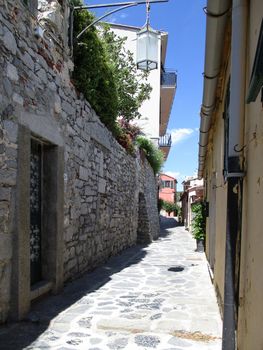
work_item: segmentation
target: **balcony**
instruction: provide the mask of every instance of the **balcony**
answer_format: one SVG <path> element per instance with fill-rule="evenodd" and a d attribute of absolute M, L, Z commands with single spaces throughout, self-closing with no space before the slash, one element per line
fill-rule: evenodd
<path fill-rule="evenodd" d="M 162 72 L 161 77 L 161 86 L 174 87 L 176 87 L 177 80 L 177 76 L 176 72 L 171 72 L 164 71 L 166 72 Z"/>
<path fill-rule="evenodd" d="M 165 135 L 169 119 L 174 97 L 177 84 L 177 76 L 176 72 L 168 71 L 163 71 L 161 75 L 161 98 L 160 105 L 161 103 L 160 110 L 160 136 L 164 136 Z"/>
<path fill-rule="evenodd" d="M 168 156 L 171 147 L 172 141 L 170 133 L 165 135 L 160 137 L 159 140 L 159 147 L 162 151 L 164 155 L 164 159 L 166 160 Z"/>
<path fill-rule="evenodd" d="M 166 135 L 160 137 L 159 140 L 159 147 L 171 147 L 171 145 L 172 141 L 171 136 L 170 134 L 166 134 Z"/>

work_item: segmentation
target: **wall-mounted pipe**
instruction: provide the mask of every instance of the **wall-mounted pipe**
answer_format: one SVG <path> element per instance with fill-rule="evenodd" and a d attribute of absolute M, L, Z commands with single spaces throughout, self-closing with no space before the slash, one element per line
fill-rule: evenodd
<path fill-rule="evenodd" d="M 203 96 L 201 110 L 200 114 L 201 118 L 200 124 L 199 145 L 199 154 L 198 177 L 202 179 L 203 175 L 204 161 L 206 153 L 208 138 L 208 134 L 210 127 L 212 115 L 215 105 L 216 92 L 218 77 L 221 67 L 222 55 L 225 30 L 227 18 L 231 4 L 231 0 L 208 0 L 205 12 L 207 16 L 206 23 L 206 37 L 205 54 L 204 77 Z"/>
<path fill-rule="evenodd" d="M 239 266 L 237 265 L 239 253 L 238 241 L 240 243 L 242 212 L 242 201 L 243 181 L 242 164 L 243 134 L 243 127 L 245 111 L 245 95 L 246 69 L 246 43 L 247 21 L 247 0 L 233 0 L 232 15 L 231 59 L 231 71 L 229 113 L 229 131 L 228 154 L 227 185 L 227 214 L 226 237 L 225 262 L 223 326 L 222 350 L 236 350 L 236 308 L 238 308 L 238 291 L 235 286 L 240 285 L 237 279 L 239 275 Z"/>
<path fill-rule="evenodd" d="M 229 126 L 229 144 L 228 153 L 229 157 L 235 157 L 241 154 L 237 149 L 242 150 L 243 148 L 243 126 L 244 116 L 245 86 L 246 56 L 246 20 L 247 11 L 246 6 L 247 0 L 233 0 L 232 17 L 232 27 L 231 50 L 231 76 L 230 85 Z"/>

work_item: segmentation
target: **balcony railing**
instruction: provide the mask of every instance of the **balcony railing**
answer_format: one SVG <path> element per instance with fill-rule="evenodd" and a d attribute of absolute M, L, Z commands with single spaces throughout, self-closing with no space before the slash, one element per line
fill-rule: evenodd
<path fill-rule="evenodd" d="M 162 72 L 161 77 L 161 86 L 175 87 L 177 83 L 177 76 L 176 72 L 168 71 L 164 71 L 166 72 Z"/>
<path fill-rule="evenodd" d="M 160 137 L 159 140 L 159 147 L 171 147 L 172 141 L 171 136 L 170 134 L 166 134 L 166 135 Z"/>

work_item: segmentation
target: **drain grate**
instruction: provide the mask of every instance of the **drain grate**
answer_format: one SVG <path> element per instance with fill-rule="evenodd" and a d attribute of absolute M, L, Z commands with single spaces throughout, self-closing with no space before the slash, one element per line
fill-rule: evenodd
<path fill-rule="evenodd" d="M 182 266 L 176 266 L 168 268 L 168 271 L 175 272 L 180 272 L 184 270 L 184 267 Z"/>

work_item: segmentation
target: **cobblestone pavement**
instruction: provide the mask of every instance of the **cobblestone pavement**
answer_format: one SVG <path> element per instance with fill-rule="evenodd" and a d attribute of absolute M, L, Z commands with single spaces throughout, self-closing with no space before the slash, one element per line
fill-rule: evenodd
<path fill-rule="evenodd" d="M 50 297 L 36 305 L 26 321 L 0 328 L 0 348 L 6 350 L 17 349 L 44 349 L 67 350 L 83 349 L 88 350 L 124 350 L 146 349 L 169 350 L 217 350 L 221 349 L 221 321 L 214 291 L 210 281 L 207 265 L 204 253 L 195 252 L 195 242 L 189 233 L 180 226 L 174 227 L 175 219 L 163 219 L 163 228 L 161 238 L 146 247 L 138 246 L 127 250 L 120 256 L 113 258 L 102 267 L 72 283 L 68 284 L 63 293 L 58 296 Z"/>

